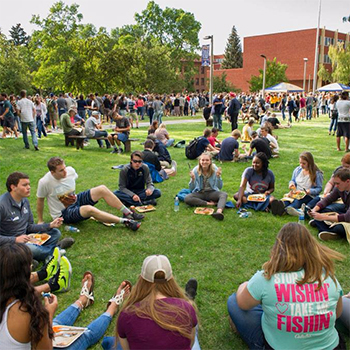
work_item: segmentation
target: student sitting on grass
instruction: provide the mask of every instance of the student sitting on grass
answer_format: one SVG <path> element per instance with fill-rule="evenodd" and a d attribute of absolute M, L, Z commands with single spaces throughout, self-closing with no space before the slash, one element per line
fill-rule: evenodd
<path fill-rule="evenodd" d="M 213 156 L 217 155 L 219 152 L 218 150 L 211 145 L 208 139 L 209 138 L 211 134 L 211 130 L 209 128 L 205 128 L 203 132 L 203 136 L 201 137 L 200 138 L 196 147 L 196 149 L 197 159 L 203 152 L 208 151 Z"/>
<path fill-rule="evenodd" d="M 262 211 L 267 209 L 269 205 L 275 198 L 270 194 L 274 192 L 275 186 L 275 177 L 272 171 L 268 169 L 269 162 L 265 154 L 259 151 L 253 158 L 252 163 L 252 167 L 246 168 L 242 175 L 240 187 L 238 192 L 234 194 L 234 198 L 236 201 L 236 207 L 239 208 L 242 206 Z M 261 203 L 248 201 L 248 196 L 254 194 L 263 194 L 267 197 Z"/>
<path fill-rule="evenodd" d="M 94 303 L 94 277 L 90 271 L 85 272 L 82 281 L 82 289 L 78 299 L 70 306 L 54 318 L 54 314 L 58 305 L 56 295 L 44 296 L 44 306 L 39 295 L 30 282 L 30 273 L 32 257 L 29 249 L 24 244 L 8 245 L 0 247 L 0 349 L 53 349 L 53 327 L 58 326 L 72 326 L 82 310 Z M 130 283 L 123 281 L 119 287 L 116 294 L 110 301 L 105 312 L 98 318 L 89 324 L 86 331 L 70 346 L 68 350 L 84 350 L 96 343 L 104 334 L 124 297 L 130 293 Z"/>
<path fill-rule="evenodd" d="M 211 131 L 211 136 L 207 138 L 211 146 L 213 146 L 216 150 L 220 150 L 220 148 L 221 142 L 217 139 L 219 132 L 220 131 L 216 128 L 212 128 Z"/>
<path fill-rule="evenodd" d="M 255 122 L 256 121 L 252 118 L 250 119 L 249 119 L 248 123 L 244 125 L 243 129 L 242 130 L 242 137 L 241 139 L 243 143 L 249 143 L 252 141 L 252 137 L 251 137 L 253 130 L 253 126 Z"/>
<path fill-rule="evenodd" d="M 309 214 L 314 220 L 310 220 L 310 225 L 318 228 L 319 232 L 318 237 L 322 240 L 335 240 L 347 237 L 350 243 L 350 169 L 342 168 L 335 172 L 333 179 L 334 188 L 329 195 L 316 204 Z M 335 208 L 334 202 L 340 198 L 344 204 L 338 204 Z M 326 215 L 327 212 L 336 212 L 336 215 Z M 334 224 L 333 225 L 329 225 L 328 221 Z"/>
<path fill-rule="evenodd" d="M 200 207 L 203 206 L 212 206 L 217 205 L 217 211 L 212 214 L 213 218 L 220 220 L 224 219 L 223 211 L 225 207 L 227 198 L 227 193 L 221 191 L 223 184 L 221 176 L 221 168 L 217 168 L 212 162 L 212 158 L 209 152 L 203 152 L 199 158 L 198 164 L 194 169 L 190 171 L 190 175 L 191 179 L 189 183 L 189 189 L 193 192 L 187 195 L 184 200 L 187 205 Z"/>
<path fill-rule="evenodd" d="M 123 151 L 121 144 L 126 142 L 129 138 L 130 130 L 130 126 L 129 119 L 126 117 L 121 115 L 116 112 L 114 112 L 113 111 L 112 118 L 116 123 L 116 125 L 114 129 L 114 132 L 109 135 L 108 134 L 108 139 L 114 149 L 111 153 L 122 153 Z"/>
<path fill-rule="evenodd" d="M 339 253 L 319 244 L 305 227 L 296 223 L 287 223 L 278 234 L 270 255 L 270 259 L 262 266 L 263 270 L 259 271 L 247 282 L 242 283 L 236 292 L 229 297 L 227 304 L 232 329 L 238 333 L 250 349 L 346 349 L 346 345 L 341 339 L 335 326 L 335 321 L 342 313 L 342 289 L 335 276 L 334 260 L 341 260 L 345 258 Z"/>
<path fill-rule="evenodd" d="M 252 141 L 250 144 L 250 148 L 247 155 L 251 159 L 252 159 L 254 155 L 253 151 L 255 148 L 257 154 L 261 152 L 265 154 L 268 160 L 269 159 L 270 159 L 272 155 L 271 149 L 270 148 L 268 139 L 267 139 L 263 137 L 259 138 L 257 132 L 253 131 L 251 135 L 252 139 Z M 245 150 L 245 144 L 241 147 Z"/>
<path fill-rule="evenodd" d="M 238 160 L 246 157 L 245 155 L 241 155 L 239 152 L 239 144 L 238 140 L 241 136 L 241 132 L 237 129 L 233 131 L 232 130 L 231 136 L 230 136 L 226 138 L 222 141 L 220 151 L 218 157 L 219 161 L 238 161 Z"/>
<path fill-rule="evenodd" d="M 317 166 L 311 153 L 309 152 L 302 152 L 299 157 L 299 166 L 294 169 L 291 180 L 289 183 L 289 187 L 290 191 L 289 196 L 293 198 L 293 196 L 303 192 L 306 194 L 300 199 L 295 199 L 291 202 L 287 201 L 283 202 L 280 200 L 275 200 L 271 205 L 271 210 L 274 215 L 282 215 L 286 211 L 288 215 L 297 216 L 301 215 L 299 210 L 303 204 L 307 205 L 315 197 L 319 195 L 322 189 L 323 177 L 323 173 Z"/>

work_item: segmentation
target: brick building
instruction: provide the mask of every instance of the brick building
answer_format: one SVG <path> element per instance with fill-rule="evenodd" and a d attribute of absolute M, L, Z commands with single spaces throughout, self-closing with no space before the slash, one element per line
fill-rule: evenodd
<path fill-rule="evenodd" d="M 214 69 L 214 76 L 220 76 L 225 72 L 227 76 L 227 80 L 243 91 L 249 91 L 249 86 L 248 82 L 252 75 L 259 75 L 259 69 L 263 69 L 263 58 L 259 55 L 264 54 L 269 61 L 276 57 L 277 61 L 288 65 L 286 72 L 287 77 L 290 83 L 303 87 L 304 63 L 304 58 L 308 59 L 306 70 L 306 91 L 309 85 L 312 90 L 313 82 L 313 77 L 317 28 L 310 29 L 248 37 L 244 38 L 243 68 L 235 69 Z M 319 63 L 324 64 L 326 69 L 331 72 L 332 68 L 328 53 L 329 46 L 343 41 L 346 46 L 349 41 L 349 34 L 340 33 L 322 28 L 319 32 Z M 322 85 L 322 81 L 318 81 L 318 87 Z"/>

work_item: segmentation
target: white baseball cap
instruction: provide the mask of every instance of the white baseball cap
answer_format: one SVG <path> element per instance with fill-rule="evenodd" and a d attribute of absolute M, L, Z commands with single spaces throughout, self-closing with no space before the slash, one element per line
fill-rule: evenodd
<path fill-rule="evenodd" d="M 162 255 L 153 255 L 147 257 L 143 262 L 141 273 L 141 277 L 145 280 L 152 283 L 163 283 L 170 280 L 173 276 L 172 275 L 172 268 L 169 260 L 166 256 Z M 165 273 L 165 279 L 155 279 L 155 274 L 160 271 Z"/>

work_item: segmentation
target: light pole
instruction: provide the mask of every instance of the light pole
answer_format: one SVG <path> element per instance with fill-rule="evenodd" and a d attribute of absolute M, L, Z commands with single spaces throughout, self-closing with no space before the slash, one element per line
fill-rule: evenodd
<path fill-rule="evenodd" d="M 303 87 L 304 93 L 306 93 L 305 89 L 306 85 L 305 87 L 306 83 L 306 68 L 308 60 L 308 58 L 304 58 L 304 68 L 303 83 Z"/>
<path fill-rule="evenodd" d="M 262 91 L 263 99 L 265 99 L 265 88 L 266 72 L 266 56 L 262 54 L 260 55 L 264 60 L 263 75 L 263 86 Z"/>
<path fill-rule="evenodd" d="M 213 98 L 213 76 L 214 62 L 213 47 L 213 35 L 209 35 L 204 37 L 204 40 L 211 40 L 210 47 L 211 47 L 210 66 L 210 78 L 209 95 L 209 103 L 212 104 Z"/>

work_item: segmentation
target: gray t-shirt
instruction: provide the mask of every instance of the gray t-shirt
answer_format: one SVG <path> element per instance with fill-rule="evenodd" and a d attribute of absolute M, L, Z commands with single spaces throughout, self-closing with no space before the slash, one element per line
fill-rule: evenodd
<path fill-rule="evenodd" d="M 155 100 L 153 103 L 153 107 L 155 112 L 158 112 L 162 110 L 163 102 L 159 100 Z"/>
<path fill-rule="evenodd" d="M 275 178 L 273 172 L 270 170 L 268 170 L 267 174 L 264 179 L 261 174 L 259 174 L 251 167 L 247 168 L 246 168 L 242 176 L 242 178 L 248 179 L 247 180 L 247 186 L 246 191 L 249 193 L 254 193 L 256 194 L 263 193 L 269 189 L 271 184 L 275 182 Z"/>
<path fill-rule="evenodd" d="M 349 123 L 350 121 L 350 100 L 338 100 L 336 103 L 336 107 L 338 111 L 338 123 L 347 122 Z"/>
<path fill-rule="evenodd" d="M 92 116 L 90 118 L 89 117 L 85 123 L 85 135 L 88 137 L 94 137 L 96 128 L 96 125 L 98 125 L 98 120 L 94 119 L 96 118 Z"/>

